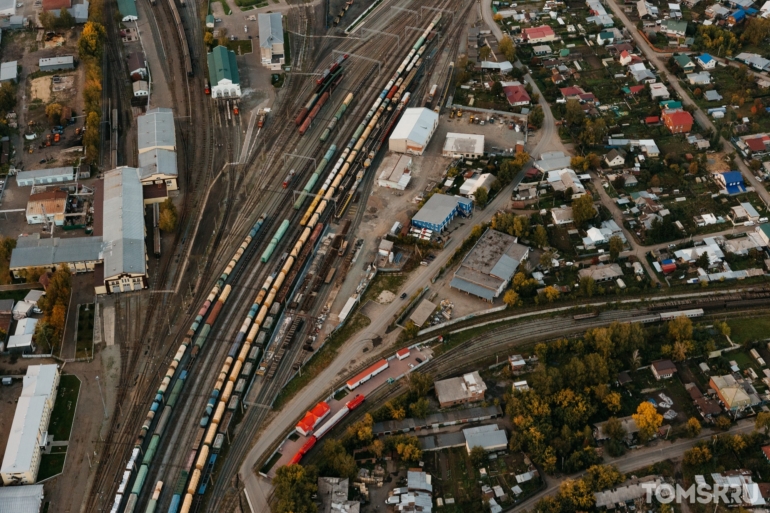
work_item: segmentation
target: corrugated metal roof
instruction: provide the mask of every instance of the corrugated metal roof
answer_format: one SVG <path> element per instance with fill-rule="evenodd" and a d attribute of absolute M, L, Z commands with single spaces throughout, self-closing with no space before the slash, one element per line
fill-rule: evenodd
<path fill-rule="evenodd" d="M 0 513 L 39 513 L 44 496 L 44 486 L 41 484 L 37 485 L 33 485 L 6 487 L 0 488 Z"/>
<path fill-rule="evenodd" d="M 142 172 L 141 178 L 143 179 L 154 174 L 159 174 L 171 176 L 178 176 L 176 152 L 158 148 L 146 152 L 139 154 L 138 162 Z"/>
<path fill-rule="evenodd" d="M 13 80 L 17 80 L 17 61 L 12 61 L 10 62 L 5 62 L 0 64 L 0 81 Z"/>
<path fill-rule="evenodd" d="M 38 239 L 24 237 L 19 239 L 21 243 L 12 251 L 10 269 L 19 269 L 31 267 L 50 267 L 56 264 L 101 260 L 102 237 L 86 237 L 62 239 L 58 238 Z"/>
<path fill-rule="evenodd" d="M 465 202 L 472 204 L 472 201 L 465 198 L 440 194 L 434 194 L 413 217 L 413 221 L 441 225 L 454 213 L 458 203 Z"/>
<path fill-rule="evenodd" d="M 16 176 L 17 184 L 20 180 L 23 181 L 33 179 L 40 183 L 39 179 L 50 178 L 64 178 L 64 180 L 74 180 L 75 174 L 75 168 L 70 166 L 71 167 L 60 167 L 45 169 L 22 171 L 18 172 Z"/>
<path fill-rule="evenodd" d="M 258 16 L 259 36 L 260 40 L 260 47 L 267 48 L 272 48 L 273 44 L 284 44 L 284 37 L 282 23 L 282 17 L 281 13 L 260 13 Z"/>
<path fill-rule="evenodd" d="M 22 397 L 33 397 L 37 396 L 48 397 L 57 379 L 59 373 L 57 364 L 49 364 L 45 365 L 33 365 L 29 366 L 23 380 L 23 384 Z M 33 319 L 23 319 L 26 320 L 35 320 Z"/>
<path fill-rule="evenodd" d="M 426 146 L 438 120 L 438 114 L 427 108 L 407 108 L 389 139 L 395 140 L 404 139 L 422 146 Z"/>
<path fill-rule="evenodd" d="M 55 65 L 59 65 L 74 64 L 74 57 L 70 55 L 71 56 L 65 56 L 46 58 L 39 58 L 39 66 L 41 67 Z"/>
<path fill-rule="evenodd" d="M 30 470 L 34 451 L 38 443 L 39 430 L 44 412 L 47 405 L 47 398 L 39 395 L 34 397 L 19 397 L 16 408 L 0 473 L 23 473 Z"/>
<path fill-rule="evenodd" d="M 493 301 L 495 296 L 495 291 L 489 289 L 475 284 L 458 277 L 454 277 L 450 283 L 450 288 L 455 288 L 462 291 L 482 298 L 489 301 Z"/>
<path fill-rule="evenodd" d="M 235 53 L 223 46 L 217 46 L 208 54 L 207 59 L 209 70 L 209 78 L 212 85 L 214 86 L 218 84 L 223 80 L 228 80 L 234 84 L 239 84 L 239 73 L 235 57 Z"/>
<path fill-rule="evenodd" d="M 131 167 L 121 167 L 106 173 L 104 181 L 103 231 L 104 235 L 103 254 L 105 279 L 126 273 L 135 274 L 146 274 L 144 234 L 144 212 L 142 188 L 139 178 L 139 170 Z"/>
<path fill-rule="evenodd" d="M 507 447 L 508 442 L 505 430 L 496 430 L 481 433 L 466 435 L 466 441 L 467 447 L 472 448 L 479 446 L 487 450 L 492 450 Z"/>
<path fill-rule="evenodd" d="M 124 19 L 128 16 L 132 16 L 138 19 L 138 14 L 135 0 L 117 0 L 118 4 L 118 9 L 120 13 Z"/>
<path fill-rule="evenodd" d="M 138 117 L 138 150 L 140 154 L 154 148 L 163 148 L 171 150 L 176 150 L 175 129 L 173 111 L 167 108 L 158 108 L 148 111 L 145 115 Z"/>

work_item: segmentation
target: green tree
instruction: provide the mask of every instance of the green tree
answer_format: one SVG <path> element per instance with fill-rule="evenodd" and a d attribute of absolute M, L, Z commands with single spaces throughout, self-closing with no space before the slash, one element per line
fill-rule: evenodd
<path fill-rule="evenodd" d="M 626 480 L 625 477 L 615 466 L 609 465 L 593 465 L 587 469 L 584 479 L 592 491 L 596 492 L 612 488 Z"/>
<path fill-rule="evenodd" d="M 548 244 L 548 237 L 547 232 L 545 227 L 541 225 L 537 225 L 533 233 L 532 240 L 535 245 L 539 248 L 545 248 Z"/>
<path fill-rule="evenodd" d="M 46 114 L 51 125 L 59 125 L 61 121 L 62 111 L 63 109 L 61 104 L 53 102 L 47 105 L 45 110 Z"/>
<path fill-rule="evenodd" d="M 321 451 L 324 473 L 335 477 L 346 477 L 352 480 L 357 476 L 358 470 L 355 460 L 346 450 L 341 441 L 337 439 L 331 438 L 325 441 Z"/>
<path fill-rule="evenodd" d="M 627 433 L 625 428 L 620 420 L 613 416 L 614 417 L 610 417 L 603 427 L 604 432 L 611 440 L 618 441 L 622 441 L 625 437 Z"/>
<path fill-rule="evenodd" d="M 757 46 L 770 35 L 770 19 L 759 17 L 752 17 L 747 20 L 745 30 L 739 39 L 748 41 L 752 45 Z"/>
<path fill-rule="evenodd" d="M 589 298 L 593 296 L 596 290 L 595 280 L 588 276 L 580 278 L 579 285 L 579 290 L 581 294 L 585 297 Z"/>
<path fill-rule="evenodd" d="M 527 119 L 530 124 L 537 129 L 541 128 L 544 121 L 545 116 L 542 108 L 540 105 L 536 105 L 530 112 Z"/>
<path fill-rule="evenodd" d="M 420 419 L 426 418 L 429 413 L 429 403 L 427 397 L 420 397 L 416 402 L 412 403 L 409 407 L 412 417 Z"/>
<path fill-rule="evenodd" d="M 517 237 L 521 238 L 526 237 L 530 230 L 530 220 L 529 216 L 523 215 L 519 215 L 514 218 L 513 223 L 513 234 Z"/>
<path fill-rule="evenodd" d="M 485 45 L 486 46 L 482 46 L 479 50 L 479 60 L 482 61 L 487 61 L 489 58 L 491 54 L 491 49 L 489 46 Z"/>
<path fill-rule="evenodd" d="M 176 230 L 178 220 L 176 207 L 170 198 L 168 198 L 161 204 L 160 211 L 159 228 L 166 232 L 172 232 Z"/>
<path fill-rule="evenodd" d="M 317 490 L 317 472 L 314 466 L 304 467 L 298 464 L 283 466 L 278 469 L 275 476 L 272 480 L 275 500 L 271 505 L 272 513 L 317 513 L 317 507 L 312 497 Z"/>
<path fill-rule="evenodd" d="M 638 407 L 636 413 L 632 415 L 639 429 L 638 435 L 641 441 L 645 443 L 651 439 L 656 433 L 659 428 L 662 424 L 663 419 L 662 415 L 658 414 L 656 408 L 652 404 L 647 401 L 643 401 Z"/>
<path fill-rule="evenodd" d="M 709 256 L 707 252 L 705 252 L 700 255 L 696 261 L 696 265 L 701 268 L 706 269 L 708 269 L 710 265 L 710 260 Z"/>
<path fill-rule="evenodd" d="M 426 397 L 433 384 L 433 380 L 430 375 L 415 371 L 408 374 L 409 389 L 413 396 L 418 397 Z"/>
<path fill-rule="evenodd" d="M 589 192 L 576 199 L 572 203 L 573 219 L 575 224 L 580 227 L 584 227 L 591 220 L 596 216 L 596 211 L 593 204 L 593 200 Z"/>
<path fill-rule="evenodd" d="M 483 209 L 486 205 L 488 201 L 488 190 L 484 187 L 479 187 L 473 195 L 475 200 L 479 207 Z"/>
<path fill-rule="evenodd" d="M 475 446 L 471 451 L 469 456 L 472 463 L 475 468 L 480 468 L 484 466 L 488 461 L 488 456 L 486 450 L 481 446 Z"/>
<path fill-rule="evenodd" d="M 57 28 L 57 19 L 55 15 L 49 11 L 41 11 L 38 18 L 40 23 L 44 30 L 48 32 L 53 31 Z"/>
<path fill-rule="evenodd" d="M 494 81 L 492 86 L 491 89 L 491 94 L 498 97 L 503 94 L 503 87 L 500 81 Z"/>
<path fill-rule="evenodd" d="M 725 431 L 731 428 L 732 423 L 729 417 L 722 415 L 715 419 L 715 427 L 720 430 Z"/>
<path fill-rule="evenodd" d="M 409 320 L 404 327 L 404 331 L 405 335 L 408 339 L 412 339 L 418 335 L 420 327 L 416 325 L 413 321 Z"/>
<path fill-rule="evenodd" d="M 582 106 L 579 101 L 575 100 L 567 100 L 565 108 L 565 120 L 569 126 L 579 126 L 583 124 L 585 120 L 585 113 Z"/>
<path fill-rule="evenodd" d="M 63 29 L 69 29 L 75 26 L 75 18 L 66 8 L 62 8 L 59 16 L 57 24 L 58 28 Z"/>
<path fill-rule="evenodd" d="M 697 418 L 691 417 L 686 424 L 686 428 L 687 436 L 691 438 L 697 437 L 700 433 L 702 428 L 700 423 Z"/>
<path fill-rule="evenodd" d="M 617 235 L 613 235 L 609 240 L 609 250 L 611 259 L 617 261 L 620 253 L 623 249 L 623 242 L 621 238 Z"/>
<path fill-rule="evenodd" d="M 13 110 L 16 104 L 17 92 L 17 85 L 9 80 L 0 84 L 0 111 L 8 113 Z"/>
<path fill-rule="evenodd" d="M 770 432 L 770 412 L 759 412 L 755 420 L 755 430 L 763 430 L 766 435 Z"/>

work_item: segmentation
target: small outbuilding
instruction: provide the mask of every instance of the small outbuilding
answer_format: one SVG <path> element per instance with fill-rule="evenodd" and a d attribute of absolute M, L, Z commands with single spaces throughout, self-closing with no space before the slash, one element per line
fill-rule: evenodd
<path fill-rule="evenodd" d="M 39 59 L 39 70 L 45 72 L 61 70 L 67 70 L 75 68 L 74 56 L 71 55 L 67 56 L 44 58 Z"/>
<path fill-rule="evenodd" d="M 0 82 L 11 81 L 16 82 L 18 79 L 18 68 L 17 61 L 6 62 L 0 63 Z"/>

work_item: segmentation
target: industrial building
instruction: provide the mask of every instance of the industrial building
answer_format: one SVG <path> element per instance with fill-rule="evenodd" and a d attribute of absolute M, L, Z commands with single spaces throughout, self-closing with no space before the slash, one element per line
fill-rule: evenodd
<path fill-rule="evenodd" d="M 129 167 L 120 167 L 105 174 L 103 185 L 104 191 L 103 216 L 103 284 L 96 287 L 97 294 L 125 292 L 144 289 L 147 285 L 147 267 L 145 245 L 144 209 L 141 183 L 139 179 L 140 170 Z"/>
<path fill-rule="evenodd" d="M 470 178 L 466 178 L 460 188 L 459 193 L 462 196 L 475 199 L 475 194 L 478 189 L 483 187 L 488 191 L 490 191 L 492 186 L 498 180 L 495 176 L 489 173 L 485 173 L 483 174 L 476 174 Z"/>
<path fill-rule="evenodd" d="M 133 52 L 128 55 L 127 60 L 129 74 L 133 79 L 135 76 L 139 79 L 146 78 L 148 74 L 147 64 L 143 52 L 139 51 L 140 52 Z"/>
<path fill-rule="evenodd" d="M 73 272 L 85 272 L 94 271 L 94 266 L 102 262 L 102 237 L 58 238 L 40 238 L 40 234 L 36 234 L 18 238 L 16 247 L 12 251 L 10 262 L 10 271 L 16 279 L 23 278 L 23 271 L 38 268 L 54 271 L 59 267 L 66 264 Z"/>
<path fill-rule="evenodd" d="M 18 70 L 17 61 L 12 61 L 10 62 L 6 62 L 0 63 L 0 82 L 11 81 L 16 82 L 18 78 Z"/>
<path fill-rule="evenodd" d="M 478 297 L 491 302 L 505 290 L 520 264 L 529 256 L 529 247 L 518 243 L 516 237 L 492 229 L 488 229 L 477 242 L 465 258 L 450 283 L 450 287 Z"/>
<path fill-rule="evenodd" d="M 448 132 L 447 134 L 442 154 L 446 157 L 455 158 L 461 158 L 461 157 L 474 159 L 483 157 L 484 151 L 484 136 L 477 134 L 465 134 Z"/>
<path fill-rule="evenodd" d="M 72 7 L 71 0 L 43 0 L 42 5 L 43 11 L 50 12 L 55 11 L 59 11 L 64 8 L 68 9 Z"/>
<path fill-rule="evenodd" d="M 0 487 L 0 513 L 40 513 L 44 496 L 44 487 L 41 483 L 40 485 L 17 486 L 11 487 Z"/>
<path fill-rule="evenodd" d="M 348 500 L 348 494 L 349 482 L 348 478 L 332 477 L 319 477 L 317 482 L 318 488 L 317 494 L 321 504 L 319 509 L 319 513 L 359 513 L 361 503 L 357 500 L 354 501 Z"/>
<path fill-rule="evenodd" d="M 76 176 L 76 172 L 74 167 L 69 166 L 67 167 L 61 167 L 46 169 L 33 170 L 25 171 L 21 171 L 16 174 L 16 182 L 19 187 L 57 183 L 61 183 L 74 181 Z"/>
<path fill-rule="evenodd" d="M 39 59 L 39 69 L 46 72 L 53 71 L 74 69 L 75 67 L 74 56 L 70 55 L 68 56 L 64 56 Z"/>
<path fill-rule="evenodd" d="M 135 0 L 117 0 L 118 6 L 118 10 L 121 15 L 121 21 L 125 22 L 136 21 L 138 20 L 138 13 Z"/>
<path fill-rule="evenodd" d="M 6 486 L 17 484 L 32 484 L 36 481 L 42 452 L 41 447 L 45 447 L 47 440 L 47 429 L 56 396 L 59 380 L 58 365 L 30 365 L 24 378 L 22 394 L 18 401 L 0 472 L 0 476 Z"/>
<path fill-rule="evenodd" d="M 399 190 L 405 190 L 411 179 L 412 162 L 412 157 L 396 154 L 389 154 L 380 166 L 382 170 L 378 180 L 378 186 Z"/>
<path fill-rule="evenodd" d="M 441 408 L 445 408 L 461 404 L 475 402 L 484 400 L 485 392 L 487 387 L 477 370 L 462 376 L 438 381 L 434 383 L 435 389 Z"/>
<path fill-rule="evenodd" d="M 140 180 L 146 191 L 145 198 L 145 203 L 154 201 L 148 198 L 159 196 L 158 201 L 163 201 L 167 196 L 166 191 L 174 191 L 178 189 L 177 179 L 178 175 L 175 129 L 173 110 L 166 108 L 156 108 L 137 118 L 138 130 L 138 161 L 141 173 Z M 152 190 L 160 186 L 164 189 L 163 194 L 149 194 L 148 185 Z"/>
<path fill-rule="evenodd" d="M 64 215 L 66 210 L 68 195 L 67 191 L 56 190 L 30 194 L 26 209 L 26 218 L 28 224 L 37 224 L 54 222 L 55 226 L 62 226 L 64 223 Z"/>
<path fill-rule="evenodd" d="M 258 16 L 258 22 L 261 60 L 262 64 L 272 70 L 280 70 L 281 66 L 285 63 L 284 36 L 281 13 L 260 13 Z"/>
<path fill-rule="evenodd" d="M 217 46 L 207 55 L 207 59 L 209 71 L 209 78 L 211 86 L 211 96 L 216 99 L 227 98 L 238 98 L 241 96 L 240 79 L 238 68 L 234 52 L 223 46 Z"/>
<path fill-rule="evenodd" d="M 473 201 L 469 199 L 456 196 L 450 196 L 442 194 L 433 194 L 430 198 L 417 213 L 413 217 L 411 223 L 415 228 L 428 229 L 437 232 L 443 231 L 447 226 L 457 215 L 470 216 L 473 210 Z"/>
<path fill-rule="evenodd" d="M 508 446 L 507 436 L 505 430 L 500 430 L 497 424 L 492 424 L 488 425 L 480 426 L 464 429 L 463 432 L 466 442 L 466 449 L 469 455 L 474 447 L 482 447 L 485 451 L 489 452 L 493 451 L 506 450 Z"/>
<path fill-rule="evenodd" d="M 16 0 L 2 0 L 0 3 L 0 16 L 4 17 L 13 16 L 15 15 L 16 7 Z"/>
<path fill-rule="evenodd" d="M 392 133 L 389 139 L 389 150 L 394 152 L 403 153 L 407 153 L 415 155 L 422 155 L 438 125 L 438 121 L 439 117 L 437 113 L 427 108 L 407 108 Z"/>

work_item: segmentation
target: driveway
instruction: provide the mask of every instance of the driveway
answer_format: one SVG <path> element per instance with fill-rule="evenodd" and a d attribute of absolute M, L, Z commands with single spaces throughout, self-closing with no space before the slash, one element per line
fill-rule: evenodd
<path fill-rule="evenodd" d="M 621 8 L 613 0 L 607 3 L 616 17 L 620 19 L 632 36 L 634 41 L 648 59 L 657 69 L 661 77 L 665 78 L 674 88 L 678 93 L 684 105 L 692 105 L 695 109 L 693 115 L 696 122 L 705 129 L 712 129 L 717 134 L 717 129 L 708 117 L 695 103 L 682 86 L 677 77 L 669 74 L 664 63 L 671 54 L 666 53 L 662 54 L 656 53 L 638 31 L 635 25 L 630 21 Z M 737 157 L 736 163 L 746 180 L 755 188 L 757 193 L 766 205 L 770 205 L 770 195 L 767 191 L 741 159 Z M 726 148 L 732 148 L 732 144 L 722 136 L 720 140 Z"/>

